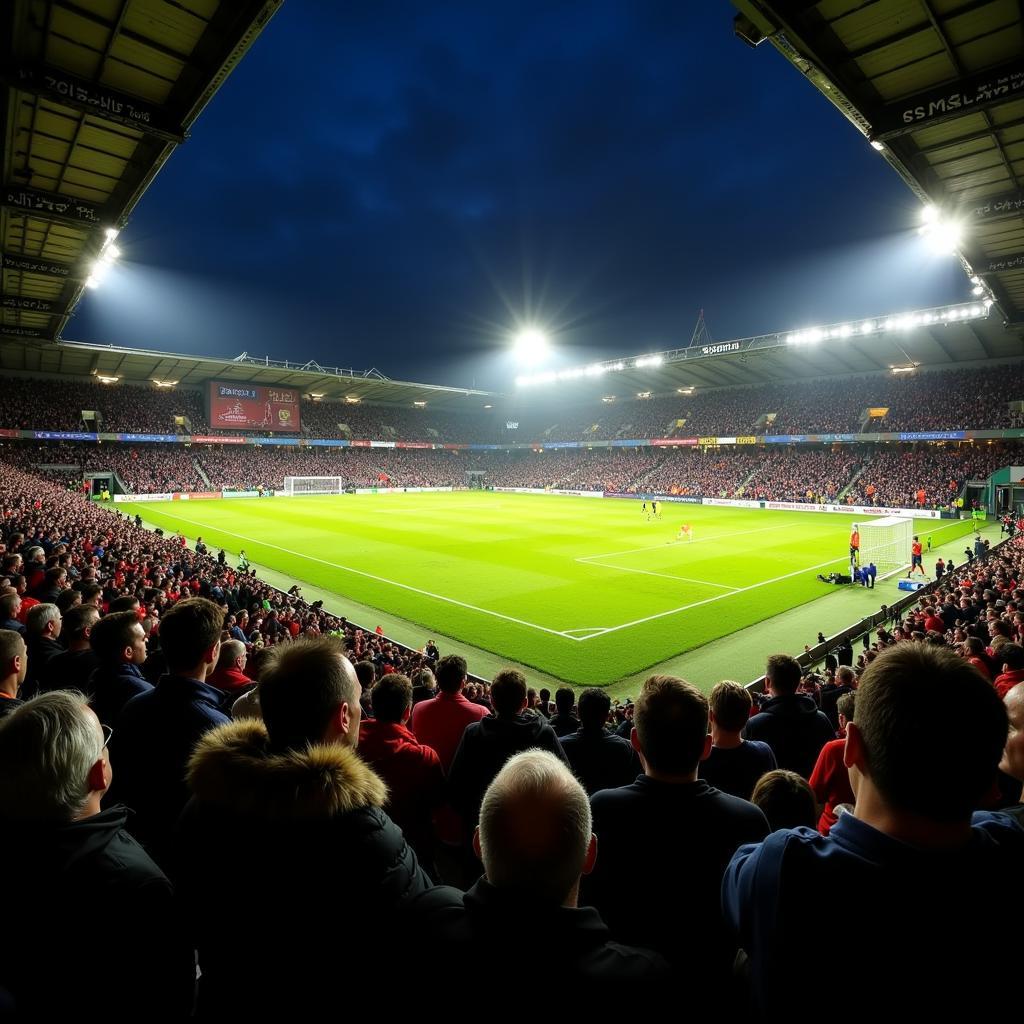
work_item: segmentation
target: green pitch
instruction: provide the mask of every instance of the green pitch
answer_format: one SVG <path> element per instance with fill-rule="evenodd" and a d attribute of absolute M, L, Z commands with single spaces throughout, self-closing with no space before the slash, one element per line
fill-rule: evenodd
<path fill-rule="evenodd" d="M 605 684 L 831 592 L 815 576 L 847 565 L 849 527 L 856 517 L 821 513 L 763 511 L 663 503 L 661 520 L 647 520 L 638 501 L 469 492 L 137 503 L 118 507 L 172 532 L 178 530 L 235 554 L 242 547 L 252 560 L 339 595 L 342 611 L 346 597 L 422 625 L 428 632 L 449 636 L 578 684 Z M 936 547 L 971 531 L 970 522 L 922 520 L 916 524 L 921 537 L 932 534 Z M 676 540 L 681 523 L 693 525 L 693 540 Z"/>

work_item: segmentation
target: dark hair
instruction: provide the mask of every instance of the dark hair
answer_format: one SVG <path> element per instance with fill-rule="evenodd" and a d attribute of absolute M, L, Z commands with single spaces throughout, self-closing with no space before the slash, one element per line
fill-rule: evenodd
<path fill-rule="evenodd" d="M 219 642 L 224 620 L 224 610 L 206 598 L 190 598 L 179 601 L 169 609 L 162 619 L 160 625 L 161 648 L 166 658 L 170 672 L 193 669 L 203 658 L 207 651 Z"/>
<path fill-rule="evenodd" d="M 577 712 L 582 726 L 589 728 L 597 728 L 603 726 L 607 719 L 611 706 L 611 699 L 605 690 L 592 686 L 581 693 L 578 700 Z"/>
<path fill-rule="evenodd" d="M 7 619 L 14 618 L 14 610 L 15 606 L 20 599 L 16 592 L 13 592 L 0 595 L 0 615 Z"/>
<path fill-rule="evenodd" d="M 136 611 L 140 606 L 140 600 L 134 595 L 122 595 L 110 602 L 108 612 Z"/>
<path fill-rule="evenodd" d="M 527 696 L 527 685 L 525 677 L 522 673 L 515 669 L 508 668 L 500 671 L 494 678 L 491 685 L 491 700 L 496 716 L 505 717 L 516 715 L 521 709 Z"/>
<path fill-rule="evenodd" d="M 458 693 L 467 675 L 467 664 L 465 659 L 458 655 L 450 654 L 441 658 L 437 663 L 435 673 L 439 689 L 444 693 L 453 694 Z"/>
<path fill-rule="evenodd" d="M 323 636 L 300 639 L 273 647 L 267 654 L 261 673 L 258 693 L 261 712 L 273 747 L 280 749 L 299 749 L 321 742 L 331 717 L 344 702 L 357 709 L 359 702 L 359 683 L 345 654 L 344 643 L 338 636 Z"/>
<path fill-rule="evenodd" d="M 1008 666 L 1011 671 L 1015 671 L 1024 668 L 1024 647 L 1014 643 L 1006 643 L 1000 647 L 996 655 L 997 660 Z"/>
<path fill-rule="evenodd" d="M 946 649 L 923 644 L 900 644 L 881 653 L 863 673 L 857 698 L 855 727 L 862 738 L 869 776 L 877 789 L 895 808 L 938 821 L 951 822 L 967 819 L 991 787 L 1007 736 L 1008 722 L 1005 707 L 990 683 L 970 664 Z"/>
<path fill-rule="evenodd" d="M 683 679 L 667 675 L 653 675 L 646 680 L 634 708 L 634 722 L 640 747 L 648 764 L 657 770 L 672 774 L 686 774 L 695 770 L 703 752 L 708 730 L 709 713 L 707 698 L 698 688 Z"/>
<path fill-rule="evenodd" d="M 575 704 L 575 693 L 570 687 L 562 687 L 557 690 L 555 696 L 555 702 L 558 712 L 563 715 L 567 715 L 571 713 Z"/>
<path fill-rule="evenodd" d="M 802 826 L 815 828 L 818 818 L 818 809 L 814 794 L 806 780 L 795 772 L 781 769 L 775 769 L 764 774 L 756 784 L 750 801 L 760 808 L 767 818 L 772 831 L 795 828 Z"/>
<path fill-rule="evenodd" d="M 399 673 L 390 673 L 383 676 L 374 687 L 371 694 L 372 707 L 375 718 L 386 723 L 399 723 L 412 704 L 412 683 L 408 677 Z"/>
<path fill-rule="evenodd" d="M 376 676 L 376 668 L 372 661 L 364 660 L 355 663 L 354 668 L 357 677 L 361 687 L 364 692 L 372 689 Z"/>
<path fill-rule="evenodd" d="M 90 646 L 102 662 L 115 662 L 125 648 L 132 644 L 132 627 L 140 624 L 137 613 L 129 611 L 108 613 L 94 625 L 90 637 Z"/>
<path fill-rule="evenodd" d="M 787 696 L 795 693 L 802 677 L 802 671 L 796 659 L 788 655 L 782 654 L 771 655 L 767 660 L 766 677 L 774 692 L 781 696 Z"/>
<path fill-rule="evenodd" d="M 709 698 L 709 706 L 717 724 L 726 732 L 738 732 L 745 726 L 750 716 L 752 701 L 750 693 L 740 683 L 724 680 L 714 685 Z"/>
<path fill-rule="evenodd" d="M 96 625 L 92 618 L 99 615 L 98 609 L 91 605 L 78 605 L 65 611 L 62 616 L 62 632 L 68 640 L 79 641 L 83 639 L 85 631 Z"/>
<path fill-rule="evenodd" d="M 83 603 L 88 603 L 95 599 L 97 595 L 102 594 L 102 588 L 99 584 L 93 583 L 85 583 L 79 587 Z"/>
<path fill-rule="evenodd" d="M 63 617 L 67 611 L 77 606 L 81 603 L 81 596 L 79 592 L 70 588 L 67 588 L 59 592 L 54 602 L 61 612 Z"/>

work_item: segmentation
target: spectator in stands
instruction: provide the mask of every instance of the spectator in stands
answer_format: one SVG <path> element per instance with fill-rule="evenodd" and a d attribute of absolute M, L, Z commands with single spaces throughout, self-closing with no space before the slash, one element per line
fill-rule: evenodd
<path fill-rule="evenodd" d="M 0 718 L 6 717 L 24 703 L 17 695 L 24 681 L 28 665 L 26 644 L 21 634 L 9 629 L 0 629 Z"/>
<path fill-rule="evenodd" d="M 488 715 L 488 709 L 467 699 L 462 693 L 467 680 L 467 665 L 465 659 L 457 655 L 447 655 L 438 661 L 435 672 L 439 692 L 435 698 L 416 704 L 412 717 L 412 730 L 419 741 L 435 750 L 440 758 L 445 771 L 449 772 L 466 727 Z"/>
<path fill-rule="evenodd" d="M 28 650 L 29 668 L 23 687 L 22 694 L 23 699 L 29 699 L 37 693 L 48 663 L 63 652 L 64 647 L 57 641 L 61 634 L 62 621 L 59 609 L 54 604 L 40 603 L 31 608 L 26 619 L 26 641 Z"/>
<path fill-rule="evenodd" d="M 371 692 L 377 677 L 376 665 L 370 660 L 361 660 L 355 662 L 354 668 L 361 687 L 361 705 L 364 716 L 372 716 L 372 709 Z"/>
<path fill-rule="evenodd" d="M 98 661 L 91 647 L 91 633 L 100 618 L 99 610 L 94 605 L 79 605 L 67 610 L 62 616 L 62 637 L 67 645 L 66 649 L 48 662 L 43 672 L 39 687 L 44 692 L 60 689 L 67 689 L 92 694 L 89 684 L 90 677 L 98 665 Z"/>
<path fill-rule="evenodd" d="M 809 783 L 821 809 L 821 814 L 816 826 L 822 835 L 827 835 L 837 819 L 840 805 L 847 805 L 852 809 L 854 796 L 849 777 L 849 772 L 844 761 L 846 732 L 848 725 L 854 718 L 856 691 L 850 691 L 840 697 L 837 704 L 839 738 L 826 743 L 819 755 Z"/>
<path fill-rule="evenodd" d="M 91 631 L 90 644 L 98 664 L 87 685 L 86 692 L 92 695 L 93 707 L 102 724 L 114 725 L 126 704 L 134 697 L 154 689 L 142 674 L 141 668 L 148 655 L 144 629 L 134 611 L 110 612 L 96 623 Z"/>
<path fill-rule="evenodd" d="M 551 694 L 549 688 L 541 688 L 538 692 L 539 701 L 538 710 L 544 717 L 550 721 L 552 713 L 551 704 Z"/>
<path fill-rule="evenodd" d="M 843 942 L 853 955 L 870 956 L 870 967 L 842 991 L 842 1016 L 863 1021 L 884 1002 L 887 1012 L 917 1018 L 943 1014 L 950 1005 L 967 1005 L 978 997 L 978 980 L 991 971 L 992 950 L 1014 949 L 1019 925 L 1005 904 L 1007 878 L 1014 878 L 1024 855 L 1024 830 L 1003 815 L 971 815 L 991 789 L 1007 737 L 1007 713 L 991 685 L 953 653 L 931 645 L 911 643 L 882 652 L 865 671 L 857 694 L 855 721 L 848 725 L 845 756 L 856 801 L 855 812 L 841 815 L 827 837 L 804 830 L 776 833 L 764 842 L 739 849 L 726 874 L 722 899 L 731 928 L 749 957 L 755 1006 L 767 1020 L 791 1014 L 795 991 L 808 1006 L 830 1006 L 837 997 L 833 972 L 808 970 L 805 958 L 808 937 L 821 927 L 822 893 L 838 891 L 856 912 L 843 917 Z M 986 1013 L 1007 1012 L 1020 1001 L 1014 988 L 987 987 Z"/>
<path fill-rule="evenodd" d="M 629 741 L 610 732 L 606 727 L 612 702 L 604 689 L 594 687 L 584 690 L 578 701 L 580 728 L 576 733 L 561 737 L 560 741 L 569 764 L 590 796 L 603 789 L 611 789 L 629 785 L 642 770 L 640 762 Z"/>
<path fill-rule="evenodd" d="M 597 792 L 590 800 L 601 853 L 592 875 L 584 882 L 584 900 L 596 907 L 620 941 L 652 948 L 663 954 L 680 971 L 680 980 L 714 993 L 725 991 L 736 948 L 724 931 L 717 884 L 731 856 L 740 845 L 759 840 L 769 833 L 765 817 L 754 805 L 714 789 L 698 779 L 698 765 L 711 746 L 707 698 L 693 685 L 672 676 L 649 676 L 636 703 L 632 738 L 645 772 L 629 786 Z"/>
<path fill-rule="evenodd" d="M 1024 647 L 1016 643 L 1005 643 L 1000 647 L 996 660 L 1002 662 L 1002 672 L 995 679 L 993 684 L 999 696 L 1004 699 L 1009 690 L 1024 680 Z"/>
<path fill-rule="evenodd" d="M 741 732 L 749 719 L 753 701 L 746 688 L 733 681 L 721 681 L 712 689 L 709 700 L 712 745 L 708 754 L 699 764 L 699 777 L 713 787 L 744 800 L 749 800 L 756 784 L 763 774 L 776 768 L 775 757 L 769 745 L 759 741 L 742 739 Z"/>
<path fill-rule="evenodd" d="M 359 754 L 380 776 L 388 787 L 388 799 L 384 809 L 401 830 L 428 872 L 433 862 L 433 813 L 441 803 L 444 795 L 444 774 L 439 756 L 433 749 L 419 742 L 407 726 L 412 711 L 413 687 L 407 676 L 390 672 L 380 679 L 371 692 L 374 718 L 361 720 L 359 736 Z"/>
<path fill-rule="evenodd" d="M 8 850 L 17 858 L 17 881 L 4 887 L 4 926 L 9 938 L 0 962 L 0 986 L 12 994 L 20 1018 L 53 1020 L 102 1019 L 112 1015 L 136 1019 L 185 1018 L 191 1010 L 195 974 L 192 953 L 180 927 L 169 881 L 126 830 L 128 810 L 119 806 L 101 810 L 101 800 L 112 779 L 105 733 L 81 694 L 53 691 L 25 704 L 0 724 L 0 823 Z"/>
<path fill-rule="evenodd" d="M 525 956 L 540 963 L 557 965 L 553 982 L 541 996 L 548 1010 L 586 1012 L 601 1010 L 622 982 L 653 997 L 652 984 L 659 985 L 669 977 L 667 964 L 655 953 L 616 944 L 595 908 L 578 906 L 580 879 L 592 869 L 598 852 L 586 793 L 564 764 L 551 752 L 536 749 L 522 752 L 509 759 L 486 789 L 473 845 L 484 866 L 484 876 L 466 893 L 448 887 L 436 888 L 415 900 L 411 913 L 418 984 L 434 988 L 453 964 L 474 963 L 483 949 L 492 964 L 516 964 Z M 455 996 L 464 1007 L 488 1005 L 495 997 L 493 973 L 471 969 L 459 975 Z M 500 997 L 504 1011 L 538 1013 L 538 993 L 533 985 L 503 985 Z"/>
<path fill-rule="evenodd" d="M 271 1015 L 294 1018 L 321 1013 L 325 1006 L 339 1005 L 339 965 L 352 955 L 355 930 L 364 956 L 349 962 L 353 972 L 348 1000 L 395 985 L 395 960 L 386 954 L 395 937 L 397 908 L 431 886 L 401 832 L 382 809 L 388 794 L 384 784 L 356 753 L 360 724 L 360 685 L 339 638 L 320 637 L 274 646 L 262 671 L 259 690 L 263 721 L 244 718 L 203 735 L 188 765 L 188 782 L 194 795 L 182 816 L 178 836 L 179 886 L 194 927 L 201 973 L 198 1009 L 203 1015 L 262 1018 Z M 254 942 L 251 916 L 225 904 L 225 878 L 212 864 L 230 871 L 230 889 L 258 901 L 260 937 Z M 325 913 L 336 923 L 325 929 Z"/>
<path fill-rule="evenodd" d="M 253 686 L 255 681 L 245 674 L 247 663 L 247 650 L 245 644 L 235 639 L 222 640 L 217 667 L 208 680 L 209 684 L 237 697 L 243 689 Z"/>
<path fill-rule="evenodd" d="M 999 768 L 1004 774 L 1020 783 L 1024 784 L 1024 684 L 1018 684 L 1009 690 L 1004 698 L 1004 704 L 1008 715 L 1009 729 L 1008 734 Z M 1024 791 L 1018 791 L 1017 796 L 1018 801 L 1015 805 L 1001 809 L 1002 813 L 1008 814 L 1024 826 Z"/>
<path fill-rule="evenodd" d="M 14 590 L 0 595 L 0 629 L 10 630 L 25 635 L 25 625 L 18 618 L 22 603 L 20 596 Z"/>
<path fill-rule="evenodd" d="M 545 715 L 556 734 L 560 738 L 567 735 L 576 733 L 580 726 L 580 721 L 574 713 L 575 703 L 575 693 L 571 687 L 561 687 L 556 692 L 555 696 L 556 714 L 551 716 Z M 542 701 L 543 705 L 548 702 Z"/>
<path fill-rule="evenodd" d="M 212 728 L 230 721 L 223 708 L 224 694 L 206 682 L 218 661 L 224 612 L 206 598 L 191 598 L 177 602 L 161 620 L 160 634 L 169 672 L 154 687 L 128 700 L 116 721 L 118 735 L 114 752 L 120 760 L 118 797 L 136 812 L 135 827 L 141 840 L 159 863 L 166 856 L 170 832 L 189 795 L 184 778 L 187 762 L 198 740 Z"/>
<path fill-rule="evenodd" d="M 510 756 L 528 749 L 537 748 L 548 750 L 564 762 L 565 757 L 555 732 L 542 716 L 525 714 L 527 703 L 527 684 L 522 673 L 514 669 L 504 669 L 497 674 L 491 684 L 491 698 L 494 708 L 494 714 L 466 727 L 449 771 L 449 788 L 452 804 L 470 827 L 476 825 L 481 801 L 487 787 Z"/>
<path fill-rule="evenodd" d="M 814 828 L 818 819 L 818 808 L 814 794 L 806 779 L 794 772 L 782 769 L 774 769 L 761 777 L 754 789 L 751 800 L 766 815 L 771 831 L 803 827 Z"/>
<path fill-rule="evenodd" d="M 813 699 L 796 693 L 801 677 L 801 668 L 795 658 L 779 654 L 768 658 L 766 670 L 766 683 L 770 698 L 745 726 L 743 733 L 745 738 L 766 742 L 771 748 L 779 767 L 796 772 L 805 778 L 809 777 L 822 746 L 834 737 L 834 731 L 827 717 L 820 712 Z"/>
<path fill-rule="evenodd" d="M 414 672 L 411 678 L 413 689 L 413 706 L 423 701 L 433 699 L 437 694 L 437 685 L 435 675 L 431 669 L 424 667 Z"/>
<path fill-rule="evenodd" d="M 828 719 L 834 733 L 839 730 L 838 702 L 844 694 L 852 692 L 856 685 L 856 674 L 851 666 L 843 665 L 838 668 L 834 678 L 831 682 L 827 681 L 821 688 L 819 707 L 821 711 Z"/>

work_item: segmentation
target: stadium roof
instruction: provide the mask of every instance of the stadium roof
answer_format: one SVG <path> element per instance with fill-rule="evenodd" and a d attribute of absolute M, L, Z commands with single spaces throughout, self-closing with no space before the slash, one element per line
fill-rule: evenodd
<path fill-rule="evenodd" d="M 191 125 L 279 7 L 283 0 L 189 0 L 188 5 L 157 0 L 11 0 L 0 15 L 0 106 L 3 146 L 0 239 L 2 250 L 2 304 L 0 341 L 45 344 L 58 338 L 112 229 L 120 229 L 164 162 L 186 138 Z"/>
<path fill-rule="evenodd" d="M 127 383 L 142 384 L 158 381 L 184 387 L 197 387 L 211 380 L 285 386 L 328 399 L 342 400 L 348 397 L 379 404 L 400 405 L 423 402 L 432 410 L 477 411 L 494 395 L 484 391 L 390 380 L 375 370 L 362 371 L 321 366 L 311 361 L 304 363 L 239 356 L 235 359 L 219 359 L 153 351 L 69 342 L 43 346 L 0 345 L 0 371 L 46 375 L 63 374 L 79 377 L 114 378 Z"/>
<path fill-rule="evenodd" d="M 1010 324 L 1024 326 L 1024 12 L 1019 0 L 832 0 L 789 2 L 734 0 L 736 34 L 752 47 L 767 39 L 859 130 L 925 203 L 964 223 L 962 253 L 968 273 L 982 278 Z"/>

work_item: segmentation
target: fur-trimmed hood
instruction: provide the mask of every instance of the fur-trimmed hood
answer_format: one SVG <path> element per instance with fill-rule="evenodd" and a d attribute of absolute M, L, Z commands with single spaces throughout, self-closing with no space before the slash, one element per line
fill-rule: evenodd
<path fill-rule="evenodd" d="M 316 744 L 302 750 L 272 751 L 266 729 L 262 721 L 248 719 L 225 724 L 206 733 L 197 745 L 188 763 L 187 780 L 197 799 L 206 804 L 227 807 L 235 814 L 270 820 L 309 820 L 326 819 L 358 810 L 383 806 L 389 793 L 385 784 L 351 747 L 334 744 Z"/>

